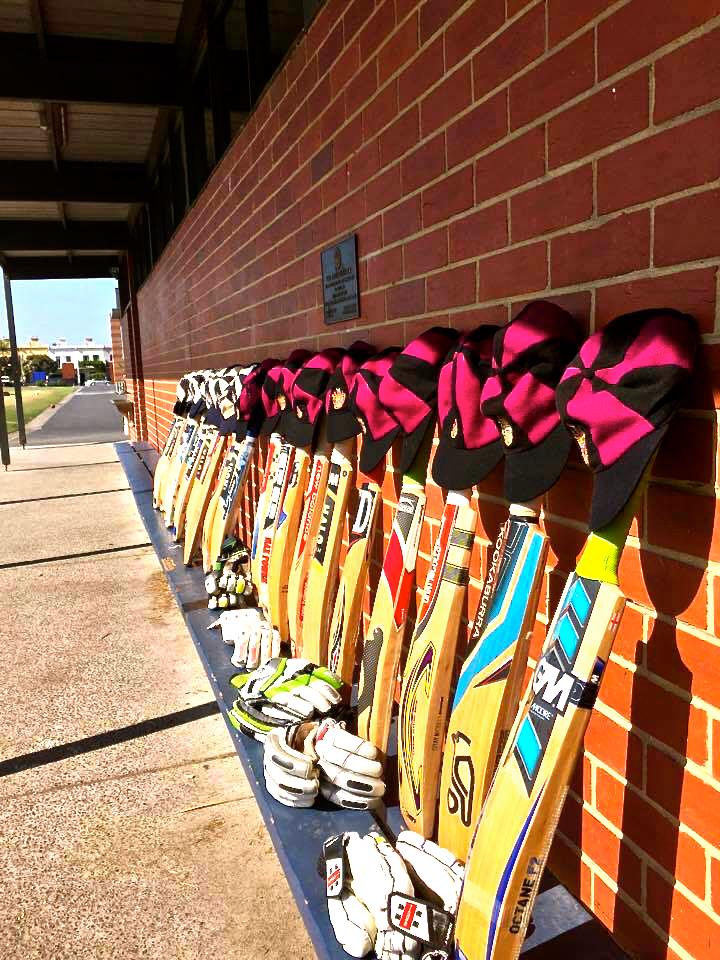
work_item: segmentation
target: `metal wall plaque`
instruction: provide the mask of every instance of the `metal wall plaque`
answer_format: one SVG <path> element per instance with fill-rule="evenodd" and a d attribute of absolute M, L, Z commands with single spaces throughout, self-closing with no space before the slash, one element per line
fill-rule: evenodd
<path fill-rule="evenodd" d="M 321 257 L 324 309 L 324 320 L 327 325 L 360 317 L 357 260 L 357 240 L 354 233 L 321 252 Z"/>

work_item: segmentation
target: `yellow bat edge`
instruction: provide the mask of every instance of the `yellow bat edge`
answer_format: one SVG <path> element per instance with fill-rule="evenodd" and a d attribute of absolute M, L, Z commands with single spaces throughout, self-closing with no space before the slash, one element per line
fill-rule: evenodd
<path fill-rule="evenodd" d="M 302 655 L 310 661 L 321 665 L 327 662 L 328 641 L 332 607 L 339 574 L 338 565 L 345 516 L 349 497 L 353 482 L 353 464 L 350 457 L 356 443 L 352 440 L 337 444 L 332 453 L 325 495 L 313 548 L 309 562 L 302 607 L 299 613 L 302 624 Z"/>
<path fill-rule="evenodd" d="M 165 518 L 168 511 L 168 505 L 174 493 L 179 476 L 180 463 L 186 438 L 196 425 L 193 421 L 186 419 L 181 427 L 168 460 L 166 469 L 160 479 L 158 494 L 158 508 Z"/>
<path fill-rule="evenodd" d="M 314 543 L 321 514 L 321 506 L 324 500 L 330 463 L 329 449 L 325 448 L 315 454 L 304 496 L 302 516 L 294 548 L 290 573 L 288 579 L 288 624 L 292 654 L 297 657 L 302 647 L 302 628 L 298 617 L 305 588 L 308 566 L 312 547 Z"/>
<path fill-rule="evenodd" d="M 533 694 L 513 728 L 509 749 L 489 791 L 470 849 L 456 928 L 456 945 L 467 960 L 518 960 L 553 836 L 591 714 L 592 702 L 573 703 L 571 679 L 548 669 L 547 653 L 541 660 L 533 678 Z M 580 640 L 579 652 L 572 666 L 572 676 L 586 684 L 586 694 L 598 686 L 597 662 L 608 657 L 625 602 L 618 586 L 600 583 Z M 550 629 L 552 636 L 567 612 L 568 591 L 577 578 L 572 574 Z M 538 722 L 547 739 L 533 727 Z"/>
<path fill-rule="evenodd" d="M 517 713 L 528 659 L 528 651 L 543 580 L 549 540 L 536 523 L 520 523 L 510 520 L 503 528 L 498 549 L 500 555 L 487 577 L 502 577 L 501 582 L 494 580 L 497 591 L 488 601 L 489 610 L 479 636 L 471 635 L 471 646 L 463 665 L 449 719 L 441 782 L 438 829 L 438 842 L 462 861 L 466 860 L 473 832 L 511 726 Z"/>
<path fill-rule="evenodd" d="M 222 503 L 223 493 L 229 485 L 234 475 L 242 443 L 235 438 L 226 448 L 223 462 L 218 471 L 218 475 L 214 491 L 207 509 L 203 525 L 202 544 L 203 567 L 206 573 L 210 571 L 219 554 L 221 546 L 231 519 L 230 513 L 224 518 L 222 514 Z"/>
<path fill-rule="evenodd" d="M 175 529 L 174 538 L 176 542 L 183 538 L 184 533 L 186 510 L 189 499 L 196 477 L 197 466 L 200 462 L 204 462 L 214 430 L 211 435 L 210 428 L 206 425 L 202 425 L 197 435 L 196 441 L 191 449 L 183 470 L 175 499 L 171 520 L 171 524 Z"/>
<path fill-rule="evenodd" d="M 172 526 L 174 509 L 178 492 L 186 467 L 187 457 L 195 441 L 200 426 L 197 422 L 188 420 L 185 430 L 179 440 L 177 447 L 177 454 L 173 459 L 168 472 L 167 480 L 164 487 L 162 511 L 167 527 Z"/>
<path fill-rule="evenodd" d="M 268 505 L 268 501 L 274 480 L 274 474 L 282 441 L 280 435 L 273 432 L 269 437 L 267 454 L 255 511 L 253 540 L 251 558 L 251 574 L 254 585 L 259 592 L 260 582 L 260 537 Z"/>
<path fill-rule="evenodd" d="M 277 628 L 283 641 L 289 640 L 288 609 L 288 579 L 300 522 L 310 459 L 309 451 L 304 448 L 296 448 L 290 475 L 279 510 L 271 550 L 268 573 L 268 607 L 272 622 Z"/>
<path fill-rule="evenodd" d="M 370 552 L 376 528 L 378 514 L 382 499 L 378 482 L 370 481 L 362 485 L 358 492 L 358 505 L 350 535 L 350 540 L 335 601 L 329 634 L 328 651 L 328 667 L 347 684 L 352 684 L 356 655 L 356 643 L 361 619 L 370 558 Z"/>
<path fill-rule="evenodd" d="M 214 486 L 227 444 L 227 437 L 216 434 L 209 442 L 205 459 L 203 463 L 198 462 L 195 478 L 186 508 L 183 558 L 186 565 L 191 563 L 198 548 L 206 512 L 212 496 Z"/>
<path fill-rule="evenodd" d="M 157 463 L 156 464 L 153 479 L 153 505 L 155 509 L 159 508 L 164 480 L 169 466 L 176 440 L 184 422 L 183 418 L 176 416 L 174 419 Z"/>
<path fill-rule="evenodd" d="M 468 583 L 470 557 L 478 517 L 467 496 L 450 493 L 445 507 L 405 668 L 398 719 L 398 758 L 400 807 L 408 827 L 428 839 L 433 835 L 437 809 L 437 799 L 449 696 L 461 616 Z"/>

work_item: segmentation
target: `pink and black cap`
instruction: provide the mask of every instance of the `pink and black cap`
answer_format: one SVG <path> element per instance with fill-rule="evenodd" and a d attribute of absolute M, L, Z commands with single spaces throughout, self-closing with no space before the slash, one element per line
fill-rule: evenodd
<path fill-rule="evenodd" d="M 596 530 L 609 524 L 627 503 L 666 431 L 691 374 L 698 345 L 698 335 L 694 318 L 671 309 L 650 309 L 620 316 L 588 338 L 568 367 L 557 390 L 557 404 L 564 424 L 578 442 L 583 458 L 595 474 L 589 527 Z"/>
<path fill-rule="evenodd" d="M 244 379 L 236 400 L 236 415 L 234 427 L 234 431 L 238 440 L 242 440 L 249 434 L 254 437 L 259 434 L 265 415 L 265 411 L 262 400 L 262 388 L 267 372 L 279 362 L 274 358 L 267 358 L 254 366 Z"/>
<path fill-rule="evenodd" d="M 337 443 L 355 436 L 362 431 L 354 411 L 353 396 L 359 369 L 375 353 L 375 348 L 362 340 L 354 342 L 345 353 L 330 378 L 325 397 L 327 436 L 330 443 Z"/>
<path fill-rule="evenodd" d="M 326 349 L 309 358 L 292 380 L 289 394 L 290 406 L 282 421 L 284 435 L 287 441 L 296 446 L 309 447 L 313 442 L 316 430 L 324 411 L 326 394 L 331 376 L 342 360 L 345 353 L 344 349 L 335 347 Z"/>
<path fill-rule="evenodd" d="M 464 490 L 482 481 L 504 456 L 498 425 L 481 411 L 481 394 L 487 378 L 491 375 L 493 338 L 499 327 L 486 324 L 463 336 L 441 370 L 438 386 L 437 402 L 440 425 L 440 443 L 433 462 L 432 473 L 434 481 L 447 489 Z"/>
<path fill-rule="evenodd" d="M 263 423 L 261 432 L 267 435 L 282 428 L 281 419 L 289 406 L 289 391 L 293 378 L 302 366 L 312 355 L 310 351 L 303 349 L 297 349 L 282 363 L 277 364 L 268 369 L 262 388 L 262 398 L 265 411 L 265 419 Z"/>
<path fill-rule="evenodd" d="M 560 421 L 555 402 L 555 390 L 567 365 L 577 350 L 580 341 L 579 332 L 572 316 L 559 306 L 546 301 L 534 301 L 526 306 L 511 322 L 497 331 L 493 343 L 493 373 L 486 381 L 482 394 L 482 412 L 495 420 L 500 429 L 505 453 L 504 494 L 509 501 L 519 503 L 530 501 L 544 493 L 556 482 L 565 465 L 571 446 L 570 438 Z"/>
<path fill-rule="evenodd" d="M 428 330 L 410 342 L 396 359 L 387 375 L 380 384 L 379 397 L 381 403 L 397 421 L 404 439 L 399 466 L 401 472 L 406 472 L 415 459 L 428 429 L 434 422 L 436 407 L 438 382 L 443 364 L 459 339 L 459 333 L 451 328 L 435 327 Z"/>
<path fill-rule="evenodd" d="M 368 473 L 375 469 L 387 453 L 400 430 L 398 422 L 379 400 L 380 386 L 387 376 L 392 365 L 400 353 L 399 348 L 388 348 L 369 358 L 358 370 L 352 395 L 353 407 L 363 438 L 359 461 L 361 471 Z"/>

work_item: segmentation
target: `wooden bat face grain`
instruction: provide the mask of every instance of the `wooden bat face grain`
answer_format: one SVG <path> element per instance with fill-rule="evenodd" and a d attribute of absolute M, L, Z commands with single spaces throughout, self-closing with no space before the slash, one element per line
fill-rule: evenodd
<path fill-rule="evenodd" d="M 197 465 L 204 452 L 209 441 L 211 428 L 203 423 L 199 427 L 191 444 L 179 479 L 169 525 L 175 528 L 174 538 L 177 542 L 182 537 L 184 530 L 185 513 L 189 494 L 193 484 Z"/>
<path fill-rule="evenodd" d="M 529 700 L 514 723 L 503 762 L 491 787 L 470 848 L 456 931 L 456 956 L 468 960 L 515 960 L 519 955 L 558 819 L 625 602 L 617 586 L 571 574 L 549 632 L 548 643 L 533 676 Z"/>
<path fill-rule="evenodd" d="M 450 717 L 441 781 L 439 818 L 439 843 L 465 862 L 474 829 L 510 727 L 516 713 L 527 662 L 529 642 L 535 618 L 547 553 L 547 539 L 536 523 L 511 517 L 503 526 L 484 585 L 470 639 L 470 647 L 459 677 Z"/>
<path fill-rule="evenodd" d="M 387 748 L 391 722 L 393 700 L 410 600 L 415 581 L 415 569 L 426 500 L 423 485 L 409 480 L 401 490 L 363 649 L 358 704 L 358 734 L 373 743 L 383 754 Z"/>
<path fill-rule="evenodd" d="M 178 484 L 188 452 L 199 428 L 199 424 L 194 420 L 188 418 L 178 436 L 168 468 L 163 485 L 160 507 L 166 523 L 169 527 Z"/>
<path fill-rule="evenodd" d="M 185 520 L 185 533 L 183 557 L 186 566 L 191 563 L 198 546 L 198 541 L 201 535 L 203 522 L 213 490 L 213 486 L 222 462 L 227 443 L 227 438 L 216 433 L 207 443 L 197 463 L 194 482 L 189 496 Z"/>
<path fill-rule="evenodd" d="M 267 507 L 260 531 L 258 547 L 259 561 L 259 581 L 257 585 L 261 606 L 271 614 L 270 620 L 274 621 L 270 609 L 270 587 L 269 582 L 271 554 L 278 521 L 292 470 L 296 451 L 290 444 L 283 443 L 280 447 L 276 461 L 273 478 L 267 501 Z"/>
<path fill-rule="evenodd" d="M 445 507 L 405 668 L 398 719 L 398 751 L 400 804 L 404 819 L 410 828 L 428 838 L 433 835 L 436 813 L 436 801 L 444 741 L 448 699 L 463 604 L 469 578 L 469 563 L 478 516 L 466 496 L 460 504 L 453 499 L 458 495 L 450 494 Z"/>
<path fill-rule="evenodd" d="M 260 563 L 261 559 L 260 540 L 265 524 L 265 517 L 268 506 L 269 493 L 272 488 L 274 473 L 281 444 L 281 439 L 278 434 L 274 433 L 269 437 L 267 454 L 259 491 L 255 513 L 251 551 L 251 576 L 256 588 L 259 592 L 261 573 Z"/>
<path fill-rule="evenodd" d="M 299 612 L 304 594 L 312 544 L 314 544 L 320 517 L 320 505 L 324 500 L 329 470 L 329 451 L 326 445 L 315 453 L 310 472 L 310 476 L 304 495 L 302 516 L 295 545 L 292 564 L 288 582 L 288 627 L 290 635 L 291 649 L 294 656 L 299 656 L 302 649 L 302 624 L 299 617 Z"/>
<path fill-rule="evenodd" d="M 172 460 L 178 437 L 182 431 L 185 422 L 183 418 L 179 417 L 175 417 L 167 437 L 161 454 L 156 466 L 153 481 L 153 504 L 154 508 L 159 509 L 161 502 L 164 483 L 170 464 Z"/>

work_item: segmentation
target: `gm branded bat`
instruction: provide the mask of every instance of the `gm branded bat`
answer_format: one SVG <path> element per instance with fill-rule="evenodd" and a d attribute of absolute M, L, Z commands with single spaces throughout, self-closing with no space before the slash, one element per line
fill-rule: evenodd
<path fill-rule="evenodd" d="M 215 432 L 210 438 L 200 455 L 195 471 L 195 477 L 190 492 L 185 513 L 185 528 L 183 558 L 186 565 L 191 563 L 198 547 L 204 519 L 213 491 L 213 486 L 218 474 L 228 442 L 228 437 Z"/>
<path fill-rule="evenodd" d="M 381 485 L 385 470 L 385 458 L 371 474 L 361 475 L 354 518 L 349 534 L 349 544 L 337 593 L 331 623 L 328 648 L 328 666 L 348 684 L 352 684 L 355 662 L 356 644 L 361 618 L 371 550 L 379 509 L 382 504 Z"/>
<path fill-rule="evenodd" d="M 481 595 L 469 642 L 469 650 L 458 680 L 450 717 L 442 770 L 439 817 L 439 842 L 462 861 L 466 860 L 472 833 L 517 711 L 528 658 L 528 651 L 545 569 L 549 541 L 537 523 L 542 500 L 526 505 L 512 504 L 508 519 L 501 529 Z"/>
<path fill-rule="evenodd" d="M 330 446 L 327 441 L 322 424 L 321 435 L 310 469 L 308 481 L 304 492 L 302 514 L 294 547 L 293 556 L 288 581 L 287 601 L 288 605 L 288 625 L 292 655 L 298 657 L 302 644 L 302 625 L 299 618 L 300 599 L 304 592 L 304 588 L 311 552 L 311 548 L 314 543 L 321 514 L 320 506 L 324 501 L 330 464 Z"/>
<path fill-rule="evenodd" d="M 282 437 L 277 433 L 271 433 L 269 439 L 266 459 L 256 506 L 251 549 L 251 572 L 252 580 L 259 594 L 260 589 L 261 567 L 260 538 L 264 523 L 278 455 L 282 444 Z"/>
<path fill-rule="evenodd" d="M 248 474 L 248 467 L 255 449 L 256 437 L 249 432 L 243 441 L 234 440 L 230 445 L 220 472 L 216 492 L 206 515 L 203 531 L 203 564 L 205 572 L 209 572 L 219 557 L 223 544 L 235 521 L 238 501 Z"/>
<path fill-rule="evenodd" d="M 430 446 L 425 442 L 414 463 L 404 477 L 368 627 L 363 648 L 358 703 L 358 734 L 373 743 L 383 754 L 387 749 L 396 684 L 410 600 L 415 582 L 415 570 L 426 501 L 425 487 Z"/>
<path fill-rule="evenodd" d="M 471 491 L 449 491 L 404 671 L 398 722 L 398 760 L 400 805 L 406 824 L 426 838 L 432 837 L 435 823 L 438 785 L 444 743 L 447 707 L 463 606 L 469 579 L 469 565 L 478 517 L 470 499 Z"/>
<path fill-rule="evenodd" d="M 514 723 L 503 758 L 486 799 L 470 848 L 456 931 L 456 957 L 468 960 L 516 960 L 519 954 L 570 779 L 572 775 L 625 604 L 618 582 L 618 562 L 638 500 L 634 496 L 619 516 L 603 530 L 591 534 L 574 573 L 570 575 L 548 633 L 548 639 L 531 681 L 530 697 Z"/>
<path fill-rule="evenodd" d="M 307 481 L 311 455 L 309 449 L 304 447 L 293 447 L 288 444 L 289 449 L 288 460 L 287 479 L 280 493 L 268 567 L 267 583 L 268 587 L 268 607 L 271 621 L 278 630 L 282 641 L 289 641 L 288 606 L 288 582 L 303 504 L 303 496 Z"/>
<path fill-rule="evenodd" d="M 338 563 L 344 523 L 354 472 L 352 459 L 355 447 L 355 438 L 337 443 L 332 452 L 325 495 L 300 605 L 299 616 L 302 623 L 302 656 L 318 664 L 327 663 L 330 620 L 338 577 Z"/>

